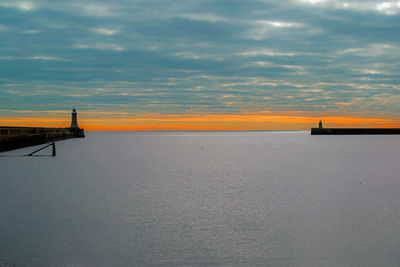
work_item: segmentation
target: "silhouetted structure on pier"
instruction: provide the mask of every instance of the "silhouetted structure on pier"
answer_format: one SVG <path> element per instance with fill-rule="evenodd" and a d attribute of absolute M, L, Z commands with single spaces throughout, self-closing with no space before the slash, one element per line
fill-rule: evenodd
<path fill-rule="evenodd" d="M 84 129 L 79 128 L 77 120 L 77 115 L 75 107 L 72 112 L 71 124 L 71 128 L 56 128 L 34 127 L 20 127 L 0 126 L 0 151 L 6 151 L 29 146 L 37 145 L 54 141 L 72 138 L 80 138 L 85 137 Z"/>
<path fill-rule="evenodd" d="M 320 120 L 318 128 L 311 128 L 311 135 L 395 135 L 400 134 L 400 128 L 324 128 L 322 125 L 322 121 Z"/>
<path fill-rule="evenodd" d="M 71 119 L 71 123 L 70 128 L 74 129 L 79 128 L 77 120 L 77 113 L 75 107 L 74 107 L 71 114 L 72 118 Z"/>

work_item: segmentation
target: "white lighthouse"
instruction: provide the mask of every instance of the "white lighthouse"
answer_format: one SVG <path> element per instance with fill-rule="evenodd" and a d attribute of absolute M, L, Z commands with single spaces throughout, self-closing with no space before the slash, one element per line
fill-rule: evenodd
<path fill-rule="evenodd" d="M 79 128 L 77 120 L 77 113 L 75 107 L 74 107 L 71 114 L 72 116 L 71 120 L 71 124 L 70 128 L 76 129 L 80 129 Z"/>

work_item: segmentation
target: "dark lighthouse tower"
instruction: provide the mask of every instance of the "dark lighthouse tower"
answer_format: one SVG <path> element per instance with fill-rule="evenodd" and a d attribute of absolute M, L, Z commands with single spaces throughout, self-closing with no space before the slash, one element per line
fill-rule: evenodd
<path fill-rule="evenodd" d="M 74 107 L 71 114 L 72 116 L 71 120 L 71 124 L 70 128 L 76 129 L 80 129 L 79 128 L 77 120 L 77 113 L 75 107 Z"/>
<path fill-rule="evenodd" d="M 75 137 L 85 137 L 84 130 L 80 128 L 79 128 L 77 120 L 77 113 L 75 107 L 74 107 L 71 114 L 71 120 L 70 131 L 73 132 Z"/>

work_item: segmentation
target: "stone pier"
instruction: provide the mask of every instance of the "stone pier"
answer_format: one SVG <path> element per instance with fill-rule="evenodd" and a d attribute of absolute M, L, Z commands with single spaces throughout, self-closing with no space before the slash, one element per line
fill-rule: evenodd
<path fill-rule="evenodd" d="M 33 127 L 22 127 L 0 126 L 0 151 L 6 151 L 29 146 L 37 145 L 54 141 L 62 140 L 72 138 L 80 138 L 85 137 L 84 130 L 78 127 L 77 120 L 76 110 L 73 108 L 72 117 L 72 122 L 70 128 L 55 128 Z"/>

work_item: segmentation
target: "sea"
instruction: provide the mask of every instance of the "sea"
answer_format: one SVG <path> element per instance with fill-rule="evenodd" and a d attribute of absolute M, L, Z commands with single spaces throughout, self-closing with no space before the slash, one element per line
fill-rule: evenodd
<path fill-rule="evenodd" d="M 42 150 L 36 157 L 23 157 L 41 146 L 31 147 L 0 153 L 0 266 L 227 266 L 400 266 L 400 136 L 391 135 L 345 136 L 311 136 L 308 130 L 256 132 L 86 132 L 86 138 L 72 139 L 56 142 L 57 155 L 51 158 L 51 148 Z"/>

